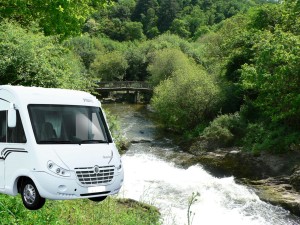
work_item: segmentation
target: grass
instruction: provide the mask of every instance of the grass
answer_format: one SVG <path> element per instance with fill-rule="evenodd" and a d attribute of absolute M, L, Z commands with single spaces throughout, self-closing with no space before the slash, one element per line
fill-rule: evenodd
<path fill-rule="evenodd" d="M 30 225 L 49 224 L 62 225 L 69 224 L 106 225 L 159 225 L 159 213 L 155 207 L 137 202 L 133 200 L 125 199 L 119 199 L 112 197 L 108 197 L 105 201 L 98 203 L 93 202 L 87 199 L 56 201 L 47 200 L 46 203 L 42 209 L 35 211 L 29 211 L 24 207 L 20 196 L 9 196 L 0 194 L 0 225 L 11 225 L 15 224 L 20 225 Z"/>

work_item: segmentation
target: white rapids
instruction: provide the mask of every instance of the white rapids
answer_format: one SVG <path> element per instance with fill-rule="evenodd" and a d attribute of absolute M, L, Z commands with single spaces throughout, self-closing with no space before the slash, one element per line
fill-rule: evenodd
<path fill-rule="evenodd" d="M 194 193 L 199 193 L 197 200 L 191 207 L 191 214 L 192 224 L 197 225 L 217 225 L 221 224 L 230 225 L 277 225 L 300 224 L 299 220 L 290 216 L 288 211 L 261 201 L 255 193 L 246 187 L 235 183 L 233 177 L 223 178 L 215 178 L 209 174 L 198 165 L 190 167 L 186 169 L 179 168 L 172 164 L 164 161 L 151 154 L 141 153 L 133 155 L 123 155 L 123 160 L 125 171 L 125 182 L 120 194 L 120 196 L 133 199 L 154 205 L 159 208 L 162 215 L 162 223 L 167 225 L 171 224 L 182 225 L 187 224 L 188 201 Z"/>

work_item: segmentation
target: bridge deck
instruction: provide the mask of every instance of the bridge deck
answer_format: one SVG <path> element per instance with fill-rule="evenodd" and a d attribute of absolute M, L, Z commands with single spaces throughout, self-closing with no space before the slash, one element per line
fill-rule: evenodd
<path fill-rule="evenodd" d="M 148 92 L 152 92 L 153 90 L 153 89 L 150 84 L 146 82 L 132 81 L 115 81 L 113 82 L 99 82 L 97 87 L 96 90 L 101 91 L 135 91 Z"/>

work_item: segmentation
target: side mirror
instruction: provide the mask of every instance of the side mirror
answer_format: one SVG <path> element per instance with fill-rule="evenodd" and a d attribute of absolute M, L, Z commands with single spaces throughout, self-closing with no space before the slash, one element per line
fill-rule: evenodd
<path fill-rule="evenodd" d="M 16 111 L 15 107 L 13 103 L 10 103 L 10 105 L 8 111 L 8 126 L 9 128 L 13 128 L 16 127 Z"/>

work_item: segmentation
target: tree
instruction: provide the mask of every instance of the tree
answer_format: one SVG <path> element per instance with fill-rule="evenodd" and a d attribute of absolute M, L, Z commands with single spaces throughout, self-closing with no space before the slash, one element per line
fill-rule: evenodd
<path fill-rule="evenodd" d="M 190 63 L 194 63 L 190 58 L 181 51 L 177 49 L 167 48 L 168 49 L 159 50 L 154 53 L 154 57 L 152 61 L 148 66 L 147 71 L 149 72 L 150 76 L 150 80 L 153 86 L 157 86 L 160 82 L 167 79 L 172 76 L 172 74 L 178 70 L 184 71 L 189 69 L 190 65 Z"/>
<path fill-rule="evenodd" d="M 146 57 L 144 53 L 142 51 L 140 47 L 131 45 L 125 52 L 125 57 L 128 63 L 128 67 L 126 71 L 125 80 L 133 81 L 137 80 L 144 81 L 148 77 L 148 73 L 146 70 L 147 65 L 146 61 Z"/>
<path fill-rule="evenodd" d="M 152 104 L 162 121 L 166 126 L 179 132 L 190 131 L 194 129 L 201 124 L 205 124 L 215 116 L 217 109 L 219 96 L 219 88 L 214 83 L 211 77 L 203 70 L 197 66 L 194 65 L 186 70 L 181 70 L 183 69 L 176 70 L 170 78 L 163 81 L 154 90 L 154 95 L 152 99 Z"/>
<path fill-rule="evenodd" d="M 137 0 L 136 6 L 132 14 L 132 17 L 131 17 L 133 21 L 140 21 L 148 14 L 148 10 L 152 10 L 155 14 L 157 11 L 159 6 L 157 0 Z"/>
<path fill-rule="evenodd" d="M 63 37 L 80 34 L 82 26 L 88 17 L 94 10 L 96 8 L 103 5 L 106 2 L 103 0 L 96 1 L 92 0 L 72 0 L 68 1 L 64 0 L 55 0 L 57 1 L 49 0 L 8 0 L 0 2 L 0 20 L 4 18 L 12 19 L 18 22 L 23 25 L 29 26 L 33 22 L 37 22 L 44 32 L 45 35 L 55 35 L 57 34 Z"/>
<path fill-rule="evenodd" d="M 115 51 L 107 53 L 97 55 L 94 62 L 91 65 L 91 72 L 97 77 L 104 81 L 106 81 L 123 80 L 127 67 L 128 69 L 128 64 L 124 56 L 121 52 Z"/>
<path fill-rule="evenodd" d="M 157 29 L 157 23 L 158 17 L 157 15 L 159 6 L 157 0 L 138 0 L 136 4 L 136 6 L 131 17 L 133 21 L 138 21 L 142 22 L 143 26 L 144 33 L 149 37 L 152 38 L 158 35 L 159 34 L 158 30 L 154 30 Z"/>
<path fill-rule="evenodd" d="M 274 122 L 282 121 L 287 125 L 292 127 L 299 128 L 298 125 L 300 122 L 300 95 L 299 97 L 300 89 L 300 54 L 300 40 L 299 36 L 284 32 L 277 28 L 273 34 L 268 32 L 263 33 L 262 39 L 254 48 L 256 54 L 253 63 L 244 65 L 242 73 L 243 84 L 246 89 L 255 90 L 258 94 L 257 99 L 255 99 L 255 103 L 266 116 L 270 116 Z"/>
<path fill-rule="evenodd" d="M 139 40 L 143 40 L 145 37 L 143 33 L 143 27 L 142 23 L 138 22 L 125 22 L 124 39 L 124 40 L 128 41 Z"/>
<path fill-rule="evenodd" d="M 177 16 L 181 8 L 181 5 L 179 0 L 161 0 L 159 12 L 158 25 L 158 30 L 159 28 L 160 32 L 164 32 L 168 30 L 171 25 L 173 21 Z"/>
<path fill-rule="evenodd" d="M 91 63 L 95 60 L 96 55 L 100 52 L 104 52 L 106 51 L 100 40 L 93 37 L 89 37 L 88 35 L 84 35 L 82 36 L 74 37 L 66 40 L 63 44 L 67 47 L 75 52 L 81 59 L 87 70 L 91 69 L 90 68 Z"/>
<path fill-rule="evenodd" d="M 92 79 L 85 77 L 86 74 L 83 66 L 78 58 L 69 50 L 58 43 L 54 38 L 46 37 L 41 32 L 27 30 L 15 23 L 3 22 L 0 25 L 0 55 L 1 59 L 0 64 L 0 84 L 16 84 L 28 86 L 59 87 L 77 89 L 90 89 L 92 86 Z"/>
<path fill-rule="evenodd" d="M 184 21 L 179 19 L 175 19 L 172 23 L 172 26 L 170 28 L 171 32 L 180 36 L 180 37 L 187 38 L 192 34 L 189 31 L 188 23 L 187 23 Z"/>

